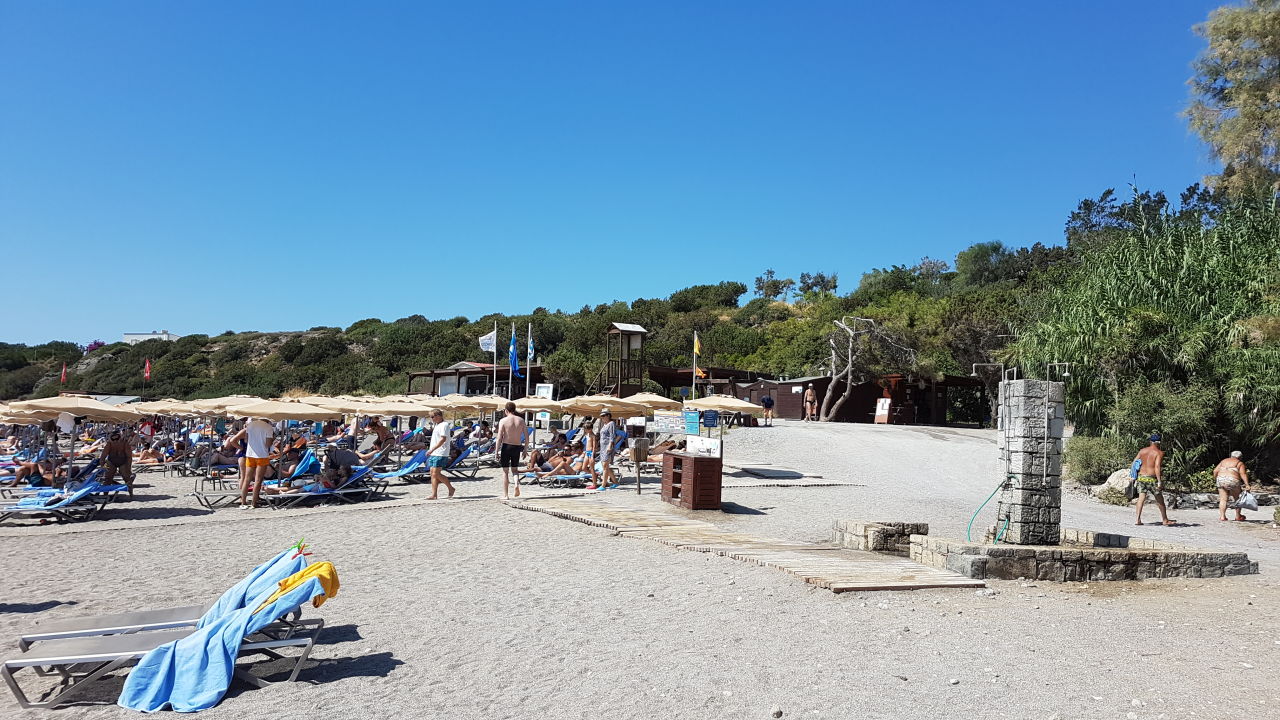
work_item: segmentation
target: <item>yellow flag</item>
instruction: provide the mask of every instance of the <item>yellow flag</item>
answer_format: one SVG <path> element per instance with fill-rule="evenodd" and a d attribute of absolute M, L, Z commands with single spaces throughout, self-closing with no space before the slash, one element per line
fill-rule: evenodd
<path fill-rule="evenodd" d="M 695 331 L 694 335 L 694 339 L 693 352 L 695 356 L 702 354 L 702 348 L 700 340 L 696 331 Z"/>

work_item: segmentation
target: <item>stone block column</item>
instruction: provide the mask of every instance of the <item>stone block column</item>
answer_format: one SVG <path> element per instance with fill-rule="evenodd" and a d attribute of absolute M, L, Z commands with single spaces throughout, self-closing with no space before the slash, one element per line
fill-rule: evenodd
<path fill-rule="evenodd" d="M 999 541 L 1004 544 L 1051 545 L 1060 543 L 1062 450 L 1065 421 L 1063 383 L 1040 380 L 1002 381 L 999 387 L 999 450 L 1006 482 L 998 503 L 996 533 L 1004 532 Z"/>

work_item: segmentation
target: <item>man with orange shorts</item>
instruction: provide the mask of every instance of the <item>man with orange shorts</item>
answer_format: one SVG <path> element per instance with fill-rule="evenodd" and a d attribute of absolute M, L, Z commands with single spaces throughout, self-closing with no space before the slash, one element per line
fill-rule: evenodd
<path fill-rule="evenodd" d="M 240 478 L 240 505 L 241 509 L 259 506 L 262 483 L 271 459 L 270 452 L 275 432 L 274 426 L 269 422 L 260 418 L 256 418 L 249 421 L 233 440 L 237 440 L 242 434 L 246 443 L 245 462 L 245 471 Z M 253 504 L 247 504 L 247 494 L 251 485 L 253 489 Z"/>

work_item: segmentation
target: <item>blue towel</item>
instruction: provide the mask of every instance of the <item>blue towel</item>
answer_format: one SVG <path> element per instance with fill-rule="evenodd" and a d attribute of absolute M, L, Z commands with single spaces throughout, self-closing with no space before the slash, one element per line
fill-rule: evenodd
<path fill-rule="evenodd" d="M 320 581 L 313 576 L 258 612 L 253 611 L 279 588 L 270 588 L 243 608 L 227 614 L 187 636 L 154 649 L 145 655 L 127 677 L 117 704 L 122 707 L 147 712 L 156 712 L 168 706 L 179 712 L 194 712 L 212 707 L 220 701 L 228 689 L 233 676 L 239 647 L 243 639 L 324 592 Z"/>
<path fill-rule="evenodd" d="M 274 592 L 280 581 L 305 568 L 307 564 L 305 556 L 301 555 L 294 545 L 256 568 L 234 586 L 223 593 L 197 622 L 197 627 L 202 628 L 229 613 L 241 609 L 251 600 L 257 597 L 267 590 Z"/>

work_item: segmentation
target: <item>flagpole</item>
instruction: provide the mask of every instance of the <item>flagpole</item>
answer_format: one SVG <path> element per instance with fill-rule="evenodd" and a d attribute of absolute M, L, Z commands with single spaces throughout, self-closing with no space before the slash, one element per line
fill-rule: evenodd
<path fill-rule="evenodd" d="M 496 387 L 498 374 L 497 367 L 497 334 L 496 336 L 497 328 L 496 320 L 494 321 L 493 338 L 493 393 L 496 394 Z"/>
<path fill-rule="evenodd" d="M 697 351 L 698 343 L 697 330 L 694 330 L 694 344 L 693 361 L 690 394 L 690 400 L 697 400 L 696 389 L 697 365 L 698 355 Z"/>
<path fill-rule="evenodd" d="M 508 401 L 512 397 L 514 381 L 514 375 L 516 368 L 514 364 L 510 362 L 509 363 Z M 510 348 L 514 348 L 515 342 L 515 326 L 513 320 L 511 327 L 511 337 L 509 343 L 509 355 L 510 353 Z"/>
<path fill-rule="evenodd" d="M 533 360 L 532 349 L 533 345 L 532 338 L 531 321 L 527 328 L 527 339 L 526 366 L 526 393 L 525 397 L 529 397 L 531 378 L 531 364 Z"/>

